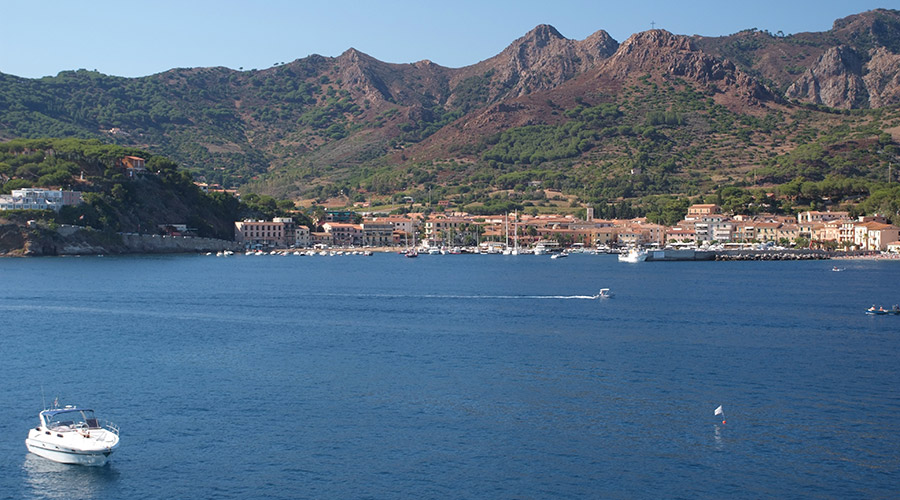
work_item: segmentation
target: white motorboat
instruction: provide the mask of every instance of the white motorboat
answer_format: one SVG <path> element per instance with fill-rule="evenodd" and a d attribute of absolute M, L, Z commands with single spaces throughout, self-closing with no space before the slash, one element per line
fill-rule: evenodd
<path fill-rule="evenodd" d="M 25 442 L 27 448 L 31 453 L 56 462 L 92 466 L 102 466 L 106 464 L 111 454 L 119 445 L 119 429 L 111 424 L 101 425 L 91 409 L 81 408 L 73 406 L 40 411 L 40 425 L 30 430 Z"/>
<path fill-rule="evenodd" d="M 595 294 L 595 298 L 602 299 L 606 299 L 611 298 L 613 294 L 612 293 L 609 288 L 601 288 L 596 296 Z"/>
<path fill-rule="evenodd" d="M 635 263 L 644 261 L 647 259 L 648 253 L 646 250 L 642 250 L 635 247 L 630 249 L 625 253 L 620 253 L 618 256 L 618 261 L 620 262 Z"/>

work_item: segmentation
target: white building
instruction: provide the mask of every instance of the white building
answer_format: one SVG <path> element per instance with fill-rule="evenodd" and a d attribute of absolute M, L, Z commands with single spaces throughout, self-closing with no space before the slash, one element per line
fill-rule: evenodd
<path fill-rule="evenodd" d="M 50 210 L 59 211 L 62 206 L 69 205 L 77 205 L 83 202 L 82 193 L 74 191 L 52 190 L 40 188 L 25 188 L 13 190 L 10 195 L 0 195 L 0 210 L 24 210 L 22 209 Z"/>

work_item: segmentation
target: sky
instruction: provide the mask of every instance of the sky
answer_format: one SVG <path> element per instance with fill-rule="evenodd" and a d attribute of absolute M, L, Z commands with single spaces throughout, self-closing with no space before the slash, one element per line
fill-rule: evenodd
<path fill-rule="evenodd" d="M 551 24 L 566 38 L 581 40 L 601 29 L 618 41 L 655 26 L 677 34 L 719 36 L 751 28 L 787 34 L 829 30 L 836 19 L 875 8 L 900 9 L 900 0 L 758 0 L 732 5 L 731 1 L 617 0 L 414 0 L 320 1 L 290 0 L 90 0 L 84 3 L 70 0 L 0 0 L 3 33 L 0 37 L 0 72 L 28 78 L 51 77 L 64 70 L 88 69 L 115 76 L 140 77 L 174 68 L 223 66 L 235 69 L 263 69 L 313 54 L 336 56 L 352 47 L 385 62 L 410 63 L 426 59 L 446 67 L 463 67 L 491 57 L 539 24 Z"/>

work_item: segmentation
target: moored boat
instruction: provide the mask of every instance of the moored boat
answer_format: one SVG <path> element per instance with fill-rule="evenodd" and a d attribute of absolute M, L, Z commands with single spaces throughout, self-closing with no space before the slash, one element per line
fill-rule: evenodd
<path fill-rule="evenodd" d="M 626 253 L 620 253 L 618 256 L 618 261 L 620 262 L 635 263 L 644 261 L 647 259 L 648 253 L 646 250 L 642 250 L 638 248 L 634 247 L 629 249 Z"/>
<path fill-rule="evenodd" d="M 60 463 L 93 466 L 102 466 L 106 464 L 111 454 L 119 445 L 119 429 L 111 424 L 102 425 L 95 416 L 93 410 L 74 406 L 40 411 L 39 415 L 40 425 L 30 430 L 25 442 L 28 451 L 44 458 Z"/>

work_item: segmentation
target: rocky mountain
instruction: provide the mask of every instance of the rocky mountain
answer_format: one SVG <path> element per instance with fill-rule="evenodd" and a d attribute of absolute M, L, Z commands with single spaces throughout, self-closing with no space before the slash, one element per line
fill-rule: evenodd
<path fill-rule="evenodd" d="M 900 11 L 879 9 L 836 20 L 831 31 L 816 33 L 802 33 L 784 36 L 781 32 L 773 34 L 766 31 L 748 30 L 725 37 L 694 37 L 700 49 L 715 56 L 727 58 L 752 75 L 768 83 L 773 90 L 789 99 L 842 109 L 873 108 L 900 104 L 900 66 L 896 63 L 900 51 Z"/>
<path fill-rule="evenodd" d="M 900 11 L 875 10 L 836 21 L 830 32 L 787 35 L 749 29 L 726 37 L 686 37 L 657 29 L 635 34 L 620 45 L 602 30 L 582 40 L 569 40 L 549 25 L 539 25 L 495 56 L 464 68 L 445 68 L 426 60 L 408 64 L 385 63 L 352 48 L 335 58 L 315 55 L 262 70 L 236 71 L 225 68 L 181 68 L 142 78 L 118 78 L 81 70 L 35 80 L 0 74 L 0 138 L 67 137 L 96 138 L 169 156 L 208 182 L 281 196 L 326 198 L 350 190 L 364 197 L 469 182 L 475 177 L 490 183 L 510 172 L 539 169 L 561 186 L 595 184 L 604 197 L 652 192 L 623 182 L 621 174 L 634 170 L 659 174 L 648 181 L 662 192 L 702 189 L 743 178 L 837 126 L 878 128 L 869 123 L 840 124 L 834 109 L 895 108 L 900 102 Z M 0 165 L 0 179 L 13 177 L 13 169 Z M 820 106 L 812 115 L 806 105 Z"/>

